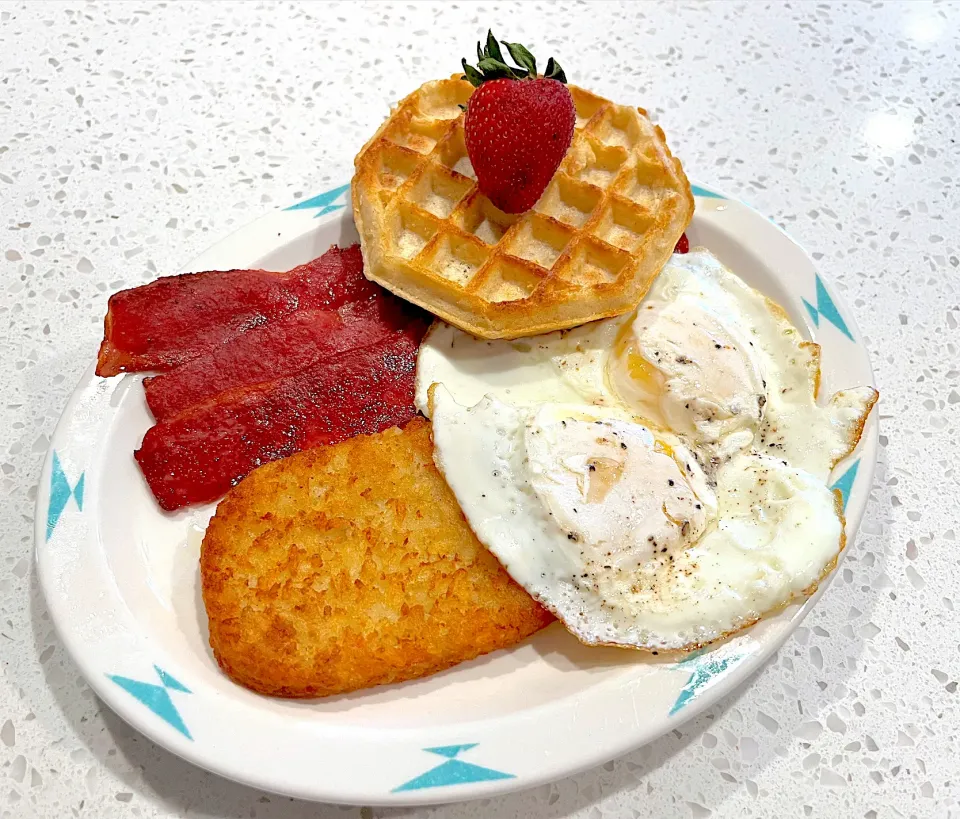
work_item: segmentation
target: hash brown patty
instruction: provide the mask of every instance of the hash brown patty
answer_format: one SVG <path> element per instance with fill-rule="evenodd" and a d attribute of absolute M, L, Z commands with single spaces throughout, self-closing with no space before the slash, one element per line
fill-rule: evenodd
<path fill-rule="evenodd" d="M 470 530 L 452 493 L 433 464 L 429 422 L 417 417 L 406 426 L 311 450 L 259 467 L 228 493 L 220 503 L 203 540 L 200 563 L 203 597 L 209 620 L 210 643 L 221 669 L 238 684 L 263 694 L 295 698 L 320 697 L 422 677 L 486 653 L 513 645 L 554 620 L 513 580 Z"/>

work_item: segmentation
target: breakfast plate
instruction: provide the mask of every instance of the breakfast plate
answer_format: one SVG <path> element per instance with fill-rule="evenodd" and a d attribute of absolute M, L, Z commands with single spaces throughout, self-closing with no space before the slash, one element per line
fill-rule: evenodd
<path fill-rule="evenodd" d="M 826 588 L 730 639 L 680 659 L 647 656 L 608 647 L 587 648 L 556 623 L 513 648 L 495 652 L 424 679 L 315 700 L 293 701 L 257 696 L 223 676 L 210 650 L 198 573 L 199 546 L 214 504 L 164 514 L 158 507 L 131 455 L 151 423 L 140 374 L 102 380 L 91 368 L 81 380 L 59 422 L 40 478 L 36 518 L 36 553 L 41 583 L 55 624 L 71 656 L 100 698 L 139 731 L 180 757 L 235 781 L 299 798 L 340 803 L 387 805 L 441 803 L 494 795 L 547 783 L 599 764 L 653 740 L 710 707 L 747 680 L 788 637 Z M 687 232 L 691 245 L 704 246 L 751 285 L 782 306 L 795 326 L 822 346 L 822 395 L 850 386 L 874 384 L 868 356 L 851 315 L 802 249 L 779 228 L 750 207 L 706 186 L 693 185 L 697 209 Z M 344 248 L 357 240 L 345 185 L 267 215 L 209 249 L 185 269 L 194 271 L 257 268 L 281 271 L 316 258 L 335 242 Z M 878 430 L 875 413 L 869 417 L 858 449 L 835 468 L 830 484 L 842 491 L 849 549 L 866 506 L 876 459 Z"/>

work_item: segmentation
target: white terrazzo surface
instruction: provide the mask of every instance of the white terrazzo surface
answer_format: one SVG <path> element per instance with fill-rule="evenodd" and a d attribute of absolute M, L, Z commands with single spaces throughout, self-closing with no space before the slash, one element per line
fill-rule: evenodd
<path fill-rule="evenodd" d="M 0 814 L 4 817 L 463 817 L 695 817 L 719 816 L 960 817 L 960 627 L 958 432 L 960 425 L 960 251 L 957 215 L 960 204 L 960 4 L 794 3 L 635 4 L 490 6 L 392 3 L 324 5 L 0 2 L 0 308 L 3 396 L 0 429 Z M 488 24 L 513 39 L 556 53 L 575 82 L 652 110 L 690 174 L 726 189 L 771 215 L 806 246 L 852 307 L 870 346 L 882 393 L 881 463 L 861 534 L 820 605 L 752 685 L 660 741 L 596 770 L 532 791 L 486 802 L 415 811 L 319 806 L 263 794 L 194 769 L 140 737 L 96 701 L 52 631 L 31 560 L 34 487 L 53 426 L 75 382 L 94 356 L 108 293 L 171 271 L 244 222 L 346 179 L 354 152 L 396 99 L 428 78 L 452 72 Z"/>

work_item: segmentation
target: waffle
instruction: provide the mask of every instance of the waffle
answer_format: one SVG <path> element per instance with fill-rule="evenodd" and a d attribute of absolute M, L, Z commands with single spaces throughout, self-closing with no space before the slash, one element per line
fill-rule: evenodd
<path fill-rule="evenodd" d="M 640 302 L 692 217 L 694 200 L 680 163 L 667 148 L 662 130 L 651 123 L 643 110 L 621 106 L 570 85 L 577 116 L 572 145 L 544 194 L 530 212 L 511 215 L 498 210 L 478 189 L 465 146 L 463 105 L 474 90 L 469 82 L 456 77 L 429 82 L 402 101 L 357 156 L 351 194 L 368 278 L 466 331 L 483 338 L 517 338 L 570 327 L 627 312 Z"/>

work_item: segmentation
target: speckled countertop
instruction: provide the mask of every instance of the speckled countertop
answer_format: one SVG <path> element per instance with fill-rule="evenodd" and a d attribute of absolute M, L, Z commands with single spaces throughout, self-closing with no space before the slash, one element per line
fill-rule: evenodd
<path fill-rule="evenodd" d="M 3 393 L 0 433 L 0 661 L 0 815 L 14 817 L 487 817 L 960 816 L 960 627 L 958 436 L 960 425 L 960 251 L 957 216 L 960 205 L 960 4 L 823 3 L 603 4 L 494 6 L 390 3 L 327 5 L 0 2 L 0 340 Z M 578 84 L 651 109 L 690 174 L 727 190 L 770 214 L 806 247 L 853 308 L 871 350 L 882 394 L 881 461 L 861 534 L 820 605 L 753 683 L 678 731 L 600 769 L 528 792 L 484 802 L 419 811 L 319 806 L 263 794 L 197 770 L 143 739 L 97 702 L 53 633 L 31 558 L 34 487 L 54 424 L 78 378 L 96 352 L 107 294 L 172 271 L 239 225 L 347 177 L 354 153 L 394 100 L 428 78 L 449 73 L 487 26 L 556 52 Z"/>

